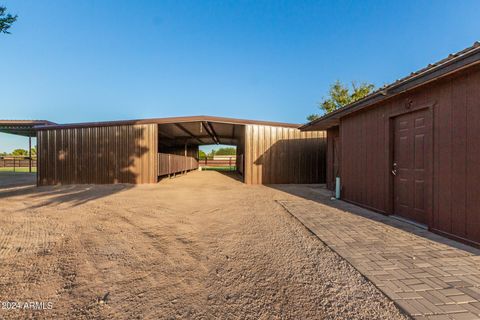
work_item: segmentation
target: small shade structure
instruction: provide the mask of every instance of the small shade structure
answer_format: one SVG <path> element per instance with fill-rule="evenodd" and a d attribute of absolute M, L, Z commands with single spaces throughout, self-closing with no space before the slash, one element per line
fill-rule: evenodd
<path fill-rule="evenodd" d="M 28 137 L 29 145 L 28 153 L 29 163 L 29 172 L 32 172 L 32 158 L 31 151 L 32 147 L 31 138 L 36 137 L 37 131 L 36 127 L 41 126 L 54 125 L 55 123 L 49 121 L 43 120 L 0 120 L 0 132 L 3 133 L 18 135 Z"/>
<path fill-rule="evenodd" d="M 236 167 L 246 184 L 305 183 L 325 183 L 325 159 L 326 135 L 324 131 L 302 132 L 298 129 L 299 125 L 295 124 L 205 116 L 194 116 L 190 117 L 179 117 L 53 125 L 37 126 L 38 162 L 38 185 L 90 183 L 95 184 L 124 183 L 155 183 L 163 175 L 177 171 L 186 171 L 194 169 L 198 166 L 198 146 L 216 143 L 237 146 Z"/>
<path fill-rule="evenodd" d="M 304 131 L 313 130 L 327 130 L 327 186 L 333 190 L 335 186 L 335 178 L 340 176 L 341 198 L 345 200 L 379 212 L 424 225 L 431 230 L 474 245 L 480 246 L 480 44 L 476 43 L 471 47 L 465 49 L 393 83 L 352 104 L 337 110 L 300 128 Z"/>

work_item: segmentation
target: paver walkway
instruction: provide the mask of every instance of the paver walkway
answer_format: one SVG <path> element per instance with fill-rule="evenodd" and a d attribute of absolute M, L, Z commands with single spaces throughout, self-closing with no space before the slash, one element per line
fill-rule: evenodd
<path fill-rule="evenodd" d="M 309 195 L 301 194 L 306 200 L 278 201 L 285 209 L 297 218 L 326 244 L 346 260 L 371 281 L 401 308 L 416 319 L 480 319 L 480 251 L 445 238 L 404 222 L 341 201 L 331 200 L 329 191 L 315 187 L 305 187 L 311 190 Z M 282 191 L 295 193 L 295 186 L 281 186 Z"/>

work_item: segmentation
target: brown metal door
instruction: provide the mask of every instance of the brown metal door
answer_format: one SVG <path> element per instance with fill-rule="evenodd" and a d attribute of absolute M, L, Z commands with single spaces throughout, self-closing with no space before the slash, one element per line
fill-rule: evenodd
<path fill-rule="evenodd" d="M 418 222 L 418 223 L 427 224 L 431 200 L 431 154 L 432 150 L 431 141 L 432 128 L 429 110 L 424 110 L 406 114 L 394 118 L 394 149 L 392 173 L 394 176 L 394 214 L 404 218 Z"/>

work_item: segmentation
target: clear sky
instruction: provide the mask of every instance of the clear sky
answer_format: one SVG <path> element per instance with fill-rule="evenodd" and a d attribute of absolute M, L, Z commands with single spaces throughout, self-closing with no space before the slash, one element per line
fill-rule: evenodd
<path fill-rule="evenodd" d="M 383 85 L 468 46 L 480 38 L 480 1 L 299 1 L 209 1 L 203 0 L 183 1 L 43 1 L 0 1 L 11 12 L 19 16 L 9 35 L 0 35 L 0 119 L 45 119 L 60 123 L 172 116 L 211 115 L 299 123 L 305 122 L 306 115 L 317 111 L 317 104 L 333 81 L 368 81 L 378 85 Z M 25 147 L 25 139 L 0 134 L 0 151 L 9 151 L 17 146 Z"/>

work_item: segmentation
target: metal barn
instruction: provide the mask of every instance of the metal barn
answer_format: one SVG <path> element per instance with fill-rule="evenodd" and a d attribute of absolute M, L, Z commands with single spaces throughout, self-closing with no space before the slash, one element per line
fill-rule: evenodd
<path fill-rule="evenodd" d="M 210 144 L 237 145 L 236 167 L 246 184 L 303 183 L 325 183 L 325 161 L 326 133 L 322 131 L 303 132 L 298 129 L 299 125 L 293 124 L 202 116 L 181 117 L 58 125 L 52 124 L 35 127 L 37 132 L 38 160 L 37 185 L 70 184 L 156 183 L 160 177 L 198 168 L 198 146 Z"/>
<path fill-rule="evenodd" d="M 336 177 L 340 177 L 341 195 L 342 199 L 385 214 L 392 215 L 421 224 L 436 232 L 471 244 L 480 245 L 480 43 L 475 45 L 382 88 L 361 100 L 326 115 L 302 127 L 301 130 L 327 130 L 327 186 L 334 189 Z"/>

